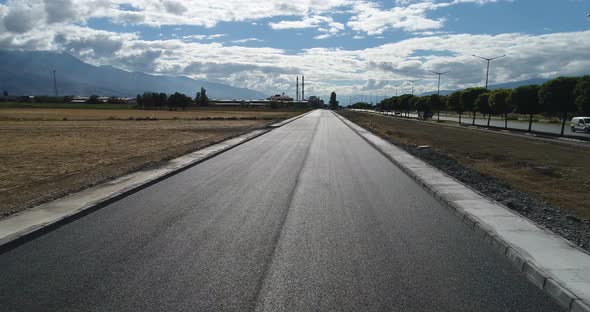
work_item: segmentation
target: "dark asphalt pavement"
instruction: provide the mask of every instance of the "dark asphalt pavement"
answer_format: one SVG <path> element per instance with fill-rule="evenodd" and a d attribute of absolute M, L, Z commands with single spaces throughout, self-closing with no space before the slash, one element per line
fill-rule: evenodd
<path fill-rule="evenodd" d="M 456 217 L 328 111 L 316 111 L 308 115 L 9 251 L 0 256 L 0 311 L 503 311 L 560 311 L 559 307 L 498 254 L 471 233 Z"/>

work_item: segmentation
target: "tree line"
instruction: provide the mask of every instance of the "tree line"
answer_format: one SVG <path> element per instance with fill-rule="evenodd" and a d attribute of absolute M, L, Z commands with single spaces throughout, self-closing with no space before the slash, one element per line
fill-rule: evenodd
<path fill-rule="evenodd" d="M 142 95 L 138 94 L 136 98 L 137 104 L 140 109 L 163 109 L 167 108 L 170 110 L 178 110 L 179 108 L 184 110 L 191 105 L 200 106 L 209 106 L 209 99 L 206 92 L 206 89 L 202 87 L 200 91 L 196 95 L 194 99 L 184 94 L 178 92 L 168 95 L 164 93 L 146 92 Z"/>
<path fill-rule="evenodd" d="M 529 123 L 528 132 L 532 129 L 533 115 L 540 114 L 559 117 L 562 121 L 561 135 L 563 135 L 566 122 L 570 114 L 581 114 L 590 115 L 590 75 L 581 77 L 561 77 L 548 81 L 542 85 L 528 85 L 510 89 L 489 90 L 479 87 L 466 89 L 454 92 L 446 96 L 442 96 L 435 94 L 427 96 L 415 96 L 406 94 L 385 99 L 378 104 L 376 108 L 381 110 L 401 112 L 407 115 L 412 111 L 422 112 L 424 117 L 430 113 L 436 113 L 440 121 L 440 111 L 452 111 L 458 114 L 460 124 L 465 113 L 471 114 L 473 126 L 474 125 L 477 112 L 487 117 L 487 125 L 489 126 L 491 117 L 500 115 L 504 117 L 505 128 L 507 128 L 508 115 L 514 113 L 529 115 Z M 368 108 L 367 103 L 355 103 L 352 108 Z"/>

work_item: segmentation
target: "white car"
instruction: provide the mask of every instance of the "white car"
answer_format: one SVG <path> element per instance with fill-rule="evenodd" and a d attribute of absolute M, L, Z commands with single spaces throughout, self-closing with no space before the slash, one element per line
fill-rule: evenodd
<path fill-rule="evenodd" d="M 590 133 L 590 117 L 574 117 L 571 122 L 571 130 L 572 132 L 581 131 Z"/>

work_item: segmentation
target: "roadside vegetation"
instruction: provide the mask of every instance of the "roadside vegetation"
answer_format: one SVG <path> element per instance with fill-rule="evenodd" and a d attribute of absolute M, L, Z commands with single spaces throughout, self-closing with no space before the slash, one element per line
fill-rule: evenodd
<path fill-rule="evenodd" d="M 553 142 L 462 127 L 455 127 L 442 124 L 356 112 L 349 110 L 340 110 L 341 115 L 382 137 L 472 187 L 583 247 L 590 251 L 590 203 L 587 198 L 590 191 L 590 167 L 587 162 L 590 157 L 590 147 Z"/>
<path fill-rule="evenodd" d="M 438 115 L 437 120 L 442 111 L 451 111 L 458 115 L 461 124 L 467 116 L 471 118 L 473 126 L 478 113 L 489 121 L 496 116 L 500 116 L 505 122 L 504 128 L 508 128 L 508 120 L 515 119 L 516 114 L 525 115 L 529 124 L 528 129 L 530 133 L 535 116 L 542 115 L 549 119 L 558 118 L 561 123 L 561 135 L 563 135 L 566 128 L 566 122 L 576 115 L 590 115 L 590 75 L 581 77 L 560 77 L 549 81 L 540 86 L 536 85 L 523 86 L 513 89 L 486 90 L 485 88 L 470 88 L 454 92 L 446 96 L 441 96 L 436 94 L 428 96 L 417 96 L 406 94 L 386 99 L 374 106 L 366 103 L 355 103 L 350 108 L 365 109 L 374 109 L 382 111 L 393 111 L 407 115 L 411 112 L 418 111 L 421 116 Z"/>

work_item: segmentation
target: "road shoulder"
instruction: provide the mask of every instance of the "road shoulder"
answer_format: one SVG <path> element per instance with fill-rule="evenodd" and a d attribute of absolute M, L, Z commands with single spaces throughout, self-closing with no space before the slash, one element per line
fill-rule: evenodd
<path fill-rule="evenodd" d="M 478 236 L 501 253 L 536 285 L 558 301 L 568 311 L 590 311 L 590 255 L 573 244 L 498 203 L 484 196 L 390 143 L 380 138 L 367 130 L 336 114 L 349 127 L 383 154 L 454 213 L 458 217 Z"/>

